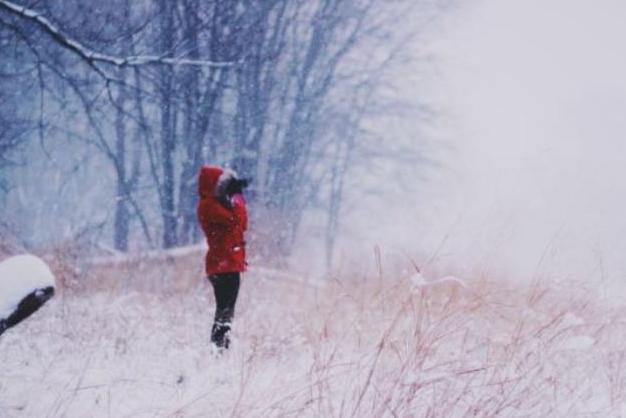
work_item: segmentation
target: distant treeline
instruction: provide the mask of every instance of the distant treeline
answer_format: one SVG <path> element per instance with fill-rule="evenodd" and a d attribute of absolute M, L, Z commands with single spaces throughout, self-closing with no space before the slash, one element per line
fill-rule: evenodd
<path fill-rule="evenodd" d="M 406 62 L 405 46 L 416 32 L 411 16 L 430 14 L 438 2 L 401 0 L 210 0 L 14 1 L 0 0 L 0 171 L 17 164 L 30 164 L 28 153 L 35 144 L 46 154 L 65 155 L 76 168 L 63 173 L 79 176 L 81 164 L 96 166 L 92 154 L 99 154 L 101 183 L 89 178 L 96 188 L 102 186 L 96 207 L 115 201 L 108 221 L 116 250 L 127 251 L 134 237 L 141 237 L 149 246 L 167 248 L 200 240 L 195 218 L 196 172 L 202 163 L 228 164 L 253 181 L 249 196 L 256 218 L 262 217 L 269 248 L 288 255 L 305 212 L 312 207 L 323 208 L 328 245 L 332 251 L 348 169 L 355 160 L 368 158 L 359 145 L 369 138 L 364 120 L 386 110 L 382 93 L 390 69 Z M 5 202 L 18 192 L 20 179 L 2 175 Z"/>

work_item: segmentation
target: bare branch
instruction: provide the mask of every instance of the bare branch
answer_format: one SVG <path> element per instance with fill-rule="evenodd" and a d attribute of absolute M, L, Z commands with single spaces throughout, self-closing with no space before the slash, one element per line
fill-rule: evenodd
<path fill-rule="evenodd" d="M 101 73 L 101 69 L 95 65 L 101 63 L 111 65 L 118 67 L 136 67 L 146 65 L 194 66 L 207 67 L 231 67 L 239 63 L 237 62 L 216 62 L 208 60 L 189 59 L 177 57 L 156 56 L 148 55 L 139 55 L 124 57 L 119 57 L 96 52 L 86 47 L 77 41 L 67 36 L 49 20 L 40 13 L 30 9 L 5 0 L 0 0 L 0 8 L 13 14 L 36 25 L 51 37 L 62 47 L 72 52 L 86 62 L 99 73 Z"/>

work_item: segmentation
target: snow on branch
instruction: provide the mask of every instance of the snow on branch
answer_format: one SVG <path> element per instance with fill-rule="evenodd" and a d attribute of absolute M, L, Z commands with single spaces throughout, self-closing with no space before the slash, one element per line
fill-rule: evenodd
<path fill-rule="evenodd" d="M 5 0 L 0 0 L 0 9 L 3 9 L 23 19 L 33 22 L 49 35 L 61 46 L 71 51 L 93 66 L 97 63 L 103 63 L 113 65 L 119 67 L 148 65 L 153 64 L 179 66 L 229 67 L 237 64 L 233 62 L 217 62 L 206 60 L 201 60 L 149 55 L 141 56 L 137 56 L 119 57 L 96 52 L 86 47 L 80 43 L 68 37 L 62 32 L 49 20 L 41 14 L 33 10 Z"/>

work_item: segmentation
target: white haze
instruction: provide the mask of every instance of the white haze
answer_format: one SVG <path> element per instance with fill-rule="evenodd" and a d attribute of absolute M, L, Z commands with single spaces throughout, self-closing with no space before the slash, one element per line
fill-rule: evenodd
<path fill-rule="evenodd" d="M 626 79 L 626 3 L 616 0 L 539 0 L 513 1 L 485 0 L 468 3 L 445 24 L 445 36 L 432 48 L 440 61 L 441 75 L 433 92 L 445 114 L 441 122 L 440 138 L 453 146 L 445 164 L 449 174 L 445 182 L 434 183 L 432 206 L 426 208 L 428 216 L 419 223 L 434 225 L 434 229 L 425 231 L 430 246 L 449 233 L 439 257 L 455 267 L 524 279 L 540 275 L 581 280 L 604 279 L 614 284 L 626 280 Z"/>
<path fill-rule="evenodd" d="M 442 157 L 440 170 L 431 170 L 432 176 L 415 191 L 399 193 L 379 206 L 363 206 L 364 222 L 353 221 L 364 243 L 378 242 L 389 253 L 417 257 L 419 262 L 441 272 L 525 280 L 541 277 L 587 281 L 594 287 L 599 279 L 612 284 L 626 282 L 626 121 L 626 3 L 616 0 L 530 0 L 522 1 L 478 0 L 463 3 L 430 36 L 430 40 L 415 46 L 420 55 L 432 57 L 436 71 L 417 89 L 413 78 L 407 77 L 403 91 L 425 97 L 438 112 L 436 126 L 428 130 L 429 140 L 415 139 L 415 147 L 431 147 Z"/>

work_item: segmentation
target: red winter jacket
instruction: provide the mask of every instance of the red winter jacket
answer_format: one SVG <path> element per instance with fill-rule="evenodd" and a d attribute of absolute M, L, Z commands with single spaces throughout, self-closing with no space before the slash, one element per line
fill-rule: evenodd
<path fill-rule="evenodd" d="M 221 176 L 224 172 L 221 168 L 213 166 L 202 166 L 199 173 L 198 180 L 199 201 L 197 207 L 197 215 L 198 221 L 206 237 L 209 248 L 206 255 L 205 266 L 207 274 L 241 272 L 245 271 L 245 251 L 244 232 L 247 227 L 247 215 L 244 198 L 240 193 L 232 198 L 233 208 L 229 209 L 223 206 L 216 198 L 216 189 Z"/>

